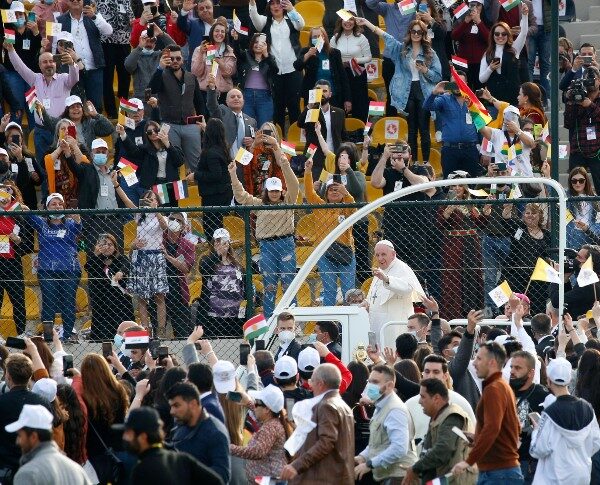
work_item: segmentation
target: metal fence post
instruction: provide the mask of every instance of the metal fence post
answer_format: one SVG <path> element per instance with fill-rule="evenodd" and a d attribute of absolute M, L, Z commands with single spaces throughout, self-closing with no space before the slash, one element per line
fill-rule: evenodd
<path fill-rule="evenodd" d="M 250 316 L 254 314 L 254 291 L 252 277 L 253 272 L 252 267 L 252 242 L 251 219 L 250 217 L 251 211 L 242 206 L 239 208 L 243 211 L 244 231 L 245 236 L 244 241 L 244 248 L 246 263 L 245 267 L 246 277 L 245 293 L 246 301 L 246 315 Z"/>

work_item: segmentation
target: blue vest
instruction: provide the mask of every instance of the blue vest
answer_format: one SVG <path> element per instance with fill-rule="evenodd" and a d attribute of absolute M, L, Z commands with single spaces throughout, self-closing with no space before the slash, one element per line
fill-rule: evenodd
<path fill-rule="evenodd" d="M 82 14 L 83 22 L 87 33 L 89 45 L 91 49 L 96 69 L 105 67 L 105 63 L 103 51 L 101 43 L 101 35 L 94 21 Z M 57 17 L 57 21 L 62 25 L 62 30 L 65 31 L 71 32 L 71 16 L 69 12 Z"/>

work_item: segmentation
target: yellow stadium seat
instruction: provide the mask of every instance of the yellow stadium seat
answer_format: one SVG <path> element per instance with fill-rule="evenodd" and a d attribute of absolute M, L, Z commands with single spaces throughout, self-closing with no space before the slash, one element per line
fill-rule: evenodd
<path fill-rule="evenodd" d="M 287 141 L 296 144 L 296 152 L 300 153 L 304 152 L 305 148 L 305 142 L 301 140 L 301 130 L 298 126 L 296 121 L 289 126 L 287 136 Z"/>
<path fill-rule="evenodd" d="M 88 296 L 86 292 L 82 287 L 78 287 L 76 294 L 76 318 L 80 318 L 85 315 L 88 311 L 89 307 L 89 300 Z"/>
<path fill-rule="evenodd" d="M 314 27 L 321 26 L 323 17 L 325 12 L 325 7 L 323 3 L 312 0 L 303 0 L 295 4 L 295 8 L 305 21 L 304 30 L 310 31 Z"/>
<path fill-rule="evenodd" d="M 380 228 L 378 219 L 372 213 L 368 215 L 368 233 L 373 236 L 376 231 L 379 231 Z"/>
<path fill-rule="evenodd" d="M 362 120 L 355 118 L 350 117 L 345 119 L 345 130 L 348 132 L 352 132 L 360 129 L 364 130 L 365 124 Z"/>
<path fill-rule="evenodd" d="M 34 274 L 33 265 L 37 263 L 37 254 L 26 254 L 22 256 L 22 262 L 24 279 L 24 283 L 27 285 L 34 286 L 38 284 L 37 271 L 37 267 Z"/>
<path fill-rule="evenodd" d="M 27 142 L 27 146 L 29 150 L 33 153 L 35 153 L 34 134 L 35 129 L 32 129 L 29 133 Z M 43 164 L 43 159 L 42 162 Z"/>
<path fill-rule="evenodd" d="M 232 241 L 232 245 L 236 247 L 240 246 L 244 243 L 245 239 L 245 227 L 244 220 L 237 216 L 225 216 L 223 219 L 223 224 L 224 228 L 228 230 L 230 234 Z"/>
<path fill-rule="evenodd" d="M 371 183 L 367 183 L 369 184 L 366 184 L 366 197 L 368 202 L 372 202 L 383 196 L 383 190 L 379 188 L 376 188 L 371 185 Z"/>
<path fill-rule="evenodd" d="M 194 207 L 201 207 L 202 203 L 202 199 L 199 195 L 198 185 L 188 185 L 188 197 L 184 199 L 179 200 L 179 207 L 183 208 Z"/>
<path fill-rule="evenodd" d="M 16 326 L 12 318 L 0 318 L 0 334 L 3 338 L 12 337 L 16 337 L 17 335 Z"/>
<path fill-rule="evenodd" d="M 382 35 L 381 37 L 380 35 L 378 43 L 379 47 L 380 54 L 382 55 L 385 49 L 385 42 Z"/>
<path fill-rule="evenodd" d="M 109 148 L 109 150 L 113 150 L 114 146 L 114 143 L 112 135 L 109 135 L 101 138 L 104 140 L 105 140 Z"/>
<path fill-rule="evenodd" d="M 87 254 L 83 251 L 79 251 L 78 253 L 78 257 L 80 264 L 82 272 L 81 277 L 80 284 L 87 284 L 88 280 L 88 274 L 86 270 L 85 269 L 85 265 L 87 261 Z"/>
<path fill-rule="evenodd" d="M 37 295 L 33 289 L 29 287 L 25 287 L 25 294 L 24 292 L 26 317 L 27 320 L 36 320 L 40 318 L 40 309 Z M 13 319 L 13 306 L 6 292 L 4 293 L 0 318 L 5 319 Z"/>
<path fill-rule="evenodd" d="M 408 131 L 408 126 L 405 119 L 398 117 L 383 117 L 376 122 L 372 128 L 372 134 L 371 145 L 376 146 L 380 144 L 393 143 L 399 140 L 406 140 Z M 396 134 L 393 138 L 386 138 L 386 121 L 394 121 L 394 120 L 398 122 L 398 130 Z"/>
<path fill-rule="evenodd" d="M 307 282 L 303 282 L 298 291 L 296 295 L 297 301 L 297 306 L 302 307 L 310 307 L 312 304 L 312 298 L 311 291 L 310 287 Z M 278 303 L 283 295 L 283 290 L 281 284 L 279 284 L 276 299 L 276 303 Z"/>
<path fill-rule="evenodd" d="M 377 78 L 368 81 L 368 87 L 373 89 L 376 88 L 383 88 L 385 85 L 384 80 L 382 74 L 382 60 L 378 58 L 374 58 L 371 62 L 376 62 L 378 66 L 378 74 Z"/>
<path fill-rule="evenodd" d="M 378 101 L 378 96 L 376 92 L 372 89 L 368 89 L 368 96 L 370 101 Z"/>
<path fill-rule="evenodd" d="M 137 229 L 137 224 L 135 220 L 127 222 L 124 226 L 123 230 L 124 236 L 124 244 L 125 252 L 127 253 L 131 250 L 131 246 L 133 241 L 136 237 Z"/>
<path fill-rule="evenodd" d="M 306 30 L 301 30 L 300 33 L 299 40 L 301 47 L 308 47 L 310 44 L 310 32 Z"/>
<path fill-rule="evenodd" d="M 429 164 L 431 165 L 435 172 L 437 176 L 438 176 L 442 175 L 441 154 L 437 149 L 433 148 L 432 147 L 430 151 Z"/>

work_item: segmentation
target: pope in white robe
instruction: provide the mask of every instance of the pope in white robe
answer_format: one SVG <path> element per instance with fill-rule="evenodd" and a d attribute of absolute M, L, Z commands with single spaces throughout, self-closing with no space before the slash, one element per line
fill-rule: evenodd
<path fill-rule="evenodd" d="M 425 293 L 413 270 L 405 263 L 397 258 L 393 244 L 387 240 L 382 240 L 375 245 L 375 257 L 379 265 L 373 272 L 374 276 L 366 298 L 369 305 L 369 315 L 371 332 L 375 332 L 379 344 L 394 347 L 395 337 L 403 332 L 397 326 L 390 326 L 385 330 L 384 341 L 380 341 L 380 330 L 384 323 L 391 321 L 406 321 L 414 312 L 413 303 L 421 301 Z"/>

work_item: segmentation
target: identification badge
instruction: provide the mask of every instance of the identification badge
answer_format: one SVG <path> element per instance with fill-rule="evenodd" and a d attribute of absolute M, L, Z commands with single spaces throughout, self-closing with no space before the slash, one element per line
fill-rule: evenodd
<path fill-rule="evenodd" d="M 262 171 L 268 171 L 271 162 L 268 160 L 264 162 L 262 166 Z"/>
<path fill-rule="evenodd" d="M 466 124 L 471 125 L 473 123 L 472 118 L 470 113 L 466 113 L 466 120 L 465 118 Z"/>
<path fill-rule="evenodd" d="M 126 13 L 125 5 L 124 4 L 120 4 L 119 7 L 119 13 L 124 14 Z"/>
<path fill-rule="evenodd" d="M 16 174 L 19 170 L 18 164 L 16 163 L 11 163 L 11 171 Z"/>
<path fill-rule="evenodd" d="M 25 50 L 30 50 L 30 40 L 28 39 L 23 39 L 22 45 L 22 49 Z"/>
<path fill-rule="evenodd" d="M 340 224 L 346 219 L 345 215 L 339 215 L 338 218 L 338 223 Z"/>
<path fill-rule="evenodd" d="M 43 105 L 46 110 L 50 109 L 51 105 L 51 100 L 48 98 L 44 98 L 42 101 Z"/>
<path fill-rule="evenodd" d="M 140 136 L 136 137 L 135 138 L 135 144 L 138 145 L 138 146 L 143 144 L 143 138 Z"/>
<path fill-rule="evenodd" d="M 18 236 L 20 232 L 20 226 L 16 224 L 15 225 L 12 232 L 14 235 Z"/>
<path fill-rule="evenodd" d="M 57 237 L 62 239 L 63 238 L 66 236 L 66 230 L 64 229 L 62 229 L 57 231 L 56 236 Z"/>
<path fill-rule="evenodd" d="M 245 303 L 244 301 L 240 306 L 238 310 L 238 318 L 244 318 L 246 310 Z"/>
<path fill-rule="evenodd" d="M 33 162 L 31 158 L 25 158 L 25 161 L 27 165 L 28 172 L 30 173 L 35 172 L 34 165 L 33 167 Z"/>
<path fill-rule="evenodd" d="M 596 132 L 595 127 L 591 126 L 590 127 L 586 127 L 586 132 L 587 140 L 596 140 Z"/>
<path fill-rule="evenodd" d="M 403 181 L 396 181 L 394 187 L 394 191 L 397 191 L 401 189 L 403 185 Z"/>
<path fill-rule="evenodd" d="M 322 70 L 329 70 L 330 68 L 329 61 L 328 59 L 324 59 L 323 61 L 322 59 Z"/>
<path fill-rule="evenodd" d="M 185 82 L 183 85 L 182 83 L 181 91 L 181 95 L 184 95 L 185 93 L 185 88 L 186 90 L 185 85 L 186 87 Z"/>
<path fill-rule="evenodd" d="M 103 197 L 107 197 L 108 195 L 108 186 L 106 185 L 101 185 L 100 191 L 100 195 Z"/>
<path fill-rule="evenodd" d="M 520 228 L 519 227 L 515 233 L 514 237 L 517 241 L 520 240 L 523 234 L 524 230 Z"/>
<path fill-rule="evenodd" d="M 479 30 L 477 25 L 472 25 L 470 32 L 472 34 L 478 34 Z"/>
<path fill-rule="evenodd" d="M 250 133 L 250 137 L 254 138 L 255 136 L 255 131 L 253 126 L 249 125 L 248 126 Z"/>

